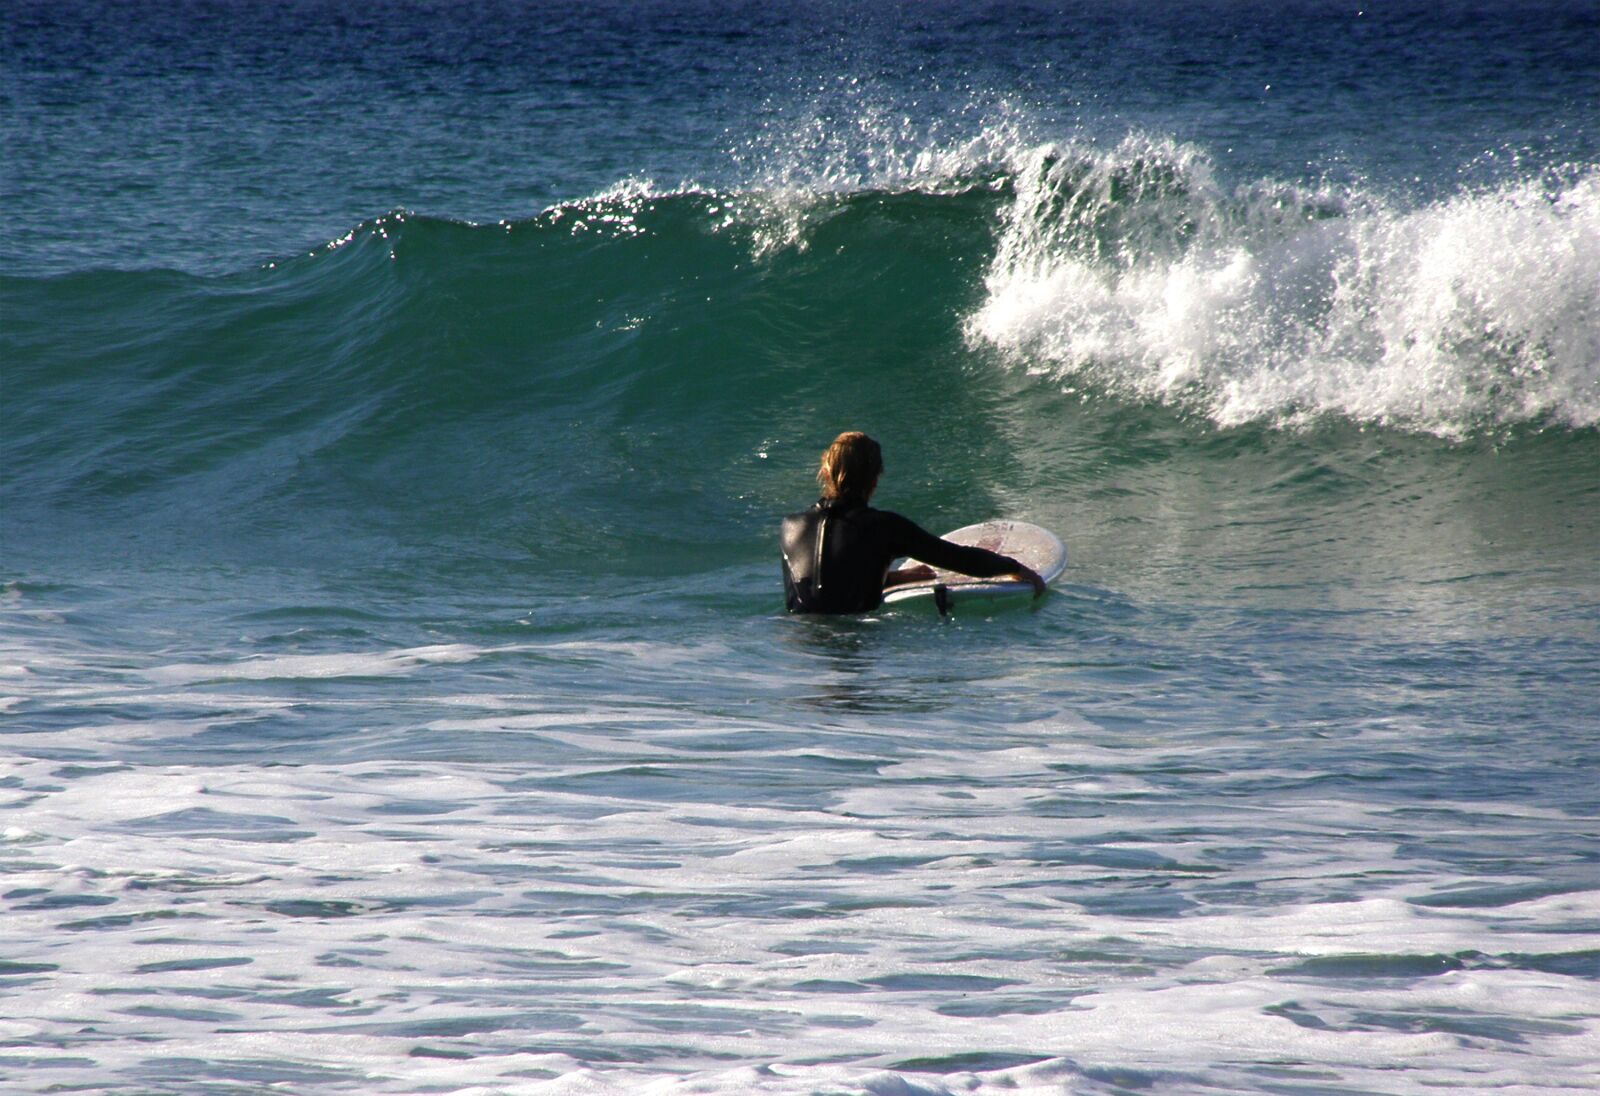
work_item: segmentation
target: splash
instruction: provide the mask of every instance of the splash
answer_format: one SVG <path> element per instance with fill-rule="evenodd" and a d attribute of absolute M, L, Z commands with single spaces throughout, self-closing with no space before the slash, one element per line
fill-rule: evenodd
<path fill-rule="evenodd" d="M 1569 170 L 1563 178 L 1525 180 L 1415 208 L 1398 208 L 1360 190 L 1270 183 L 1225 188 L 1204 152 L 1167 140 L 1131 136 L 1109 152 L 1044 144 L 1023 155 L 980 307 L 967 319 L 967 338 L 1066 383 L 1184 407 L 1227 427 L 1255 420 L 1289 425 L 1329 415 L 1454 437 L 1487 428 L 1530 422 L 1581 428 L 1600 424 L 1600 169 Z"/>
<path fill-rule="evenodd" d="M 1008 101 L 970 97 L 950 115 L 928 120 L 916 102 L 881 102 L 855 78 L 839 77 L 816 90 L 800 109 L 783 110 L 728 152 L 736 177 L 726 225 L 752 229 L 758 255 L 770 255 L 784 248 L 807 249 L 811 231 L 854 199 L 866 194 L 947 196 L 1004 189 L 1015 165 L 1016 150 L 1030 146 L 1028 116 Z"/>

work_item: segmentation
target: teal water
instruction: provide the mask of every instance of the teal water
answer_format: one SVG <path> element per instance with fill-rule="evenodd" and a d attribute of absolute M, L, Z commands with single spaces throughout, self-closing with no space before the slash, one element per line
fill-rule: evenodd
<path fill-rule="evenodd" d="M 0 1077 L 17 1092 L 1266 1092 L 1585 1091 L 1600 1047 L 1600 808 L 1590 776 L 1600 757 L 1600 170 L 1594 6 L 965 6 L 218 4 L 17 8 L 0 34 L 5 217 L 0 229 L 0 901 Z M 1039 606 L 991 615 L 803 620 L 782 614 L 775 522 L 810 501 L 816 455 L 844 427 L 877 435 L 888 459 L 879 501 L 937 530 L 1004 515 L 1059 531 L 1073 564 Z"/>

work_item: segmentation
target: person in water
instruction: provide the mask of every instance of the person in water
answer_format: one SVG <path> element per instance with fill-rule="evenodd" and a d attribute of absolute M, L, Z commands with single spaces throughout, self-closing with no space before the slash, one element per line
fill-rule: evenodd
<path fill-rule="evenodd" d="M 895 560 L 910 557 L 929 565 L 976 577 L 1004 577 L 1031 583 L 1037 598 L 1046 586 L 1038 574 L 1012 558 L 977 547 L 958 545 L 935 536 L 901 515 L 868 506 L 883 470 L 881 448 L 875 440 L 861 432 L 842 432 L 822 456 L 817 478 L 823 496 L 810 509 L 787 516 L 782 522 L 781 537 L 786 602 L 789 612 L 820 613 L 861 613 L 880 606 L 886 587 L 933 578 L 930 566 L 890 570 Z"/>

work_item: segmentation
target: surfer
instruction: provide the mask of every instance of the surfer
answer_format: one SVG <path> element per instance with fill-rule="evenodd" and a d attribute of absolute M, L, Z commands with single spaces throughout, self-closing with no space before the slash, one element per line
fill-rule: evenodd
<path fill-rule="evenodd" d="M 787 609 L 791 612 L 856 613 L 874 610 L 882 601 L 885 589 L 902 583 L 929 580 L 934 574 L 929 565 L 891 570 L 894 560 L 909 557 L 940 568 L 980 578 L 1002 577 L 1030 583 L 1036 598 L 1045 591 L 1045 582 L 1037 573 L 1010 557 L 976 547 L 955 544 L 935 536 L 899 514 L 867 506 L 884 468 L 879 444 L 863 432 L 842 432 L 822 456 L 816 479 L 823 494 L 814 506 L 783 519 L 781 534 Z"/>

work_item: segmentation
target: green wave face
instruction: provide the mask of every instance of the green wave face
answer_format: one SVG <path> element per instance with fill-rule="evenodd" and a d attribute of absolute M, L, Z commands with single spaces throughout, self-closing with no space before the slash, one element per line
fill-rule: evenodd
<path fill-rule="evenodd" d="M 1582 177 L 1528 205 L 1520 191 L 1464 198 L 1422 210 L 1390 211 L 1352 197 L 1261 187 L 1222 191 L 1202 156 L 1166 142 L 1130 142 L 1106 152 L 1041 146 L 898 188 L 659 194 L 637 188 L 555 207 L 529 221 L 476 226 L 395 212 L 311 253 L 225 278 L 150 271 L 7 279 L 5 496 L 9 512 L 75 524 L 77 544 L 129 536 L 253 557 L 534 560 L 553 569 L 664 572 L 722 567 L 762 551 L 773 516 L 807 502 L 815 456 L 838 429 L 863 428 L 884 440 L 890 464 L 882 498 L 934 525 L 1008 513 L 1068 525 L 1086 498 L 1235 492 L 1279 508 L 1333 505 L 1428 469 L 1491 469 L 1481 455 L 1503 449 L 1551 493 L 1551 521 L 1595 449 L 1596 384 L 1583 255 L 1555 245 L 1596 222 L 1596 178 Z M 1468 243 L 1515 230 L 1557 263 L 1536 308 L 1515 265 L 1481 292 L 1443 298 L 1417 244 Z M 1469 470 L 1462 498 L 1486 485 Z"/>

